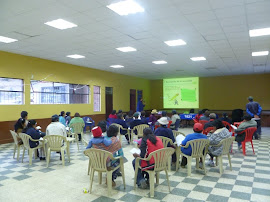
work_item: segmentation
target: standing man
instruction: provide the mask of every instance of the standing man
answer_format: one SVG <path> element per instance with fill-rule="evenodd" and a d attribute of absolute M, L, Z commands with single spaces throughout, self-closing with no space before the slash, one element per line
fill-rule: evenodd
<path fill-rule="evenodd" d="M 141 110 L 142 112 L 144 107 L 145 107 L 145 103 L 142 98 L 138 101 L 137 106 L 137 113 L 138 111 L 140 115 Z"/>
<path fill-rule="evenodd" d="M 255 134 L 255 139 L 260 139 L 261 137 L 261 122 L 260 117 L 262 109 L 259 103 L 254 101 L 253 102 L 253 97 L 251 96 L 248 97 L 249 103 L 246 104 L 246 112 L 253 118 L 255 118 L 255 120 L 257 123 L 257 130 Z"/>

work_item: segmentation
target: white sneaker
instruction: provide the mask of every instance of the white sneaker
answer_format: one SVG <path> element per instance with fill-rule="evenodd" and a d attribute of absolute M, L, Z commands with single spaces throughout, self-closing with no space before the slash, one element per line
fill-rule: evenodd
<path fill-rule="evenodd" d="M 211 167 L 215 167 L 215 163 L 210 159 L 209 160 L 207 163 L 207 165 Z"/>
<path fill-rule="evenodd" d="M 199 162 L 199 168 L 202 169 L 203 169 L 203 163 L 201 162 Z"/>

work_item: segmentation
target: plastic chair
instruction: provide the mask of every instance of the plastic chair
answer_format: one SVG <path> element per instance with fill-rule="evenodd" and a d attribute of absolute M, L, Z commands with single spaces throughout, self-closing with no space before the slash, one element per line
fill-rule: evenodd
<path fill-rule="evenodd" d="M 176 153 L 176 172 L 179 168 L 180 164 L 179 162 L 180 158 L 181 149 L 175 142 L 176 149 L 175 147 Z M 184 137 L 187 135 L 179 131 L 174 131 L 173 129 L 173 133 L 175 140 L 178 135 L 183 135 Z"/>
<path fill-rule="evenodd" d="M 209 127 L 203 130 L 203 134 L 207 135 L 210 131 L 214 129 L 214 127 Z"/>
<path fill-rule="evenodd" d="M 150 161 L 151 158 L 154 158 L 155 163 L 154 165 L 154 169 L 152 170 L 144 170 L 149 174 L 150 186 L 150 197 L 154 197 L 154 183 L 155 173 L 156 175 L 156 183 L 159 184 L 159 174 L 161 171 L 165 171 L 168 185 L 169 191 L 170 193 L 170 186 L 168 173 L 167 168 L 167 159 L 174 153 L 174 149 L 172 148 L 163 148 L 150 153 L 149 156 L 147 158 L 143 158 L 137 157 L 135 163 L 135 169 L 134 184 L 134 188 L 136 188 L 136 181 L 138 173 L 138 168 L 142 169 L 141 168 L 139 161 L 140 163 L 140 160 Z"/>
<path fill-rule="evenodd" d="M 95 121 L 90 117 L 83 117 L 83 118 L 85 125 L 83 131 L 86 131 L 86 127 L 89 126 L 91 132 L 92 127 L 95 126 Z M 87 122 L 91 122 L 92 123 L 87 123 Z"/>
<path fill-rule="evenodd" d="M 171 128 L 170 127 L 172 123 L 172 121 L 170 120 L 167 126 L 167 128 Z"/>
<path fill-rule="evenodd" d="M 164 148 L 168 147 L 169 143 L 171 145 L 173 145 L 173 141 L 169 138 L 161 136 L 158 136 L 162 141 Z M 171 165 L 172 159 L 171 155 L 168 159 L 168 171 L 171 171 Z"/>
<path fill-rule="evenodd" d="M 63 146 L 63 142 L 66 143 L 67 141 L 66 137 L 58 135 L 47 135 L 49 136 L 45 136 L 44 139 L 45 140 L 47 141 L 47 167 L 49 166 L 51 151 L 56 151 L 61 152 L 62 164 L 64 167 L 65 165 L 64 151 L 67 149 L 67 145 L 65 143 Z M 68 155 L 70 154 L 67 151 Z"/>
<path fill-rule="evenodd" d="M 222 154 L 219 156 L 215 156 L 216 158 L 216 165 L 219 165 L 220 173 L 221 175 L 223 172 L 223 162 L 222 157 L 223 155 L 227 155 L 228 157 L 229 162 L 230 166 L 230 170 L 232 170 L 231 160 L 230 155 L 230 148 L 232 144 L 235 139 L 235 137 L 232 137 L 224 139 L 217 145 L 208 145 L 214 147 L 218 147 L 222 146 L 223 147 L 222 150 Z"/>
<path fill-rule="evenodd" d="M 192 119 L 194 123 L 195 125 L 195 123 L 199 123 L 200 122 L 195 119 Z"/>
<path fill-rule="evenodd" d="M 29 165 L 32 165 L 32 161 L 33 151 L 36 151 L 38 149 L 43 148 L 45 152 L 45 145 L 44 143 L 40 144 L 36 147 L 32 148 L 30 147 L 29 140 L 36 142 L 39 142 L 39 140 L 35 140 L 31 138 L 32 137 L 24 133 L 19 133 L 19 137 L 22 139 L 23 143 L 23 149 L 22 164 L 23 162 L 25 151 L 25 149 L 28 150 L 29 158 Z M 35 159 L 36 157 L 36 152 L 35 154 Z M 46 153 L 45 154 L 46 156 Z"/>
<path fill-rule="evenodd" d="M 119 124 L 113 123 L 110 125 L 114 125 L 118 127 L 119 132 L 118 133 L 120 142 L 122 143 L 122 136 L 124 135 L 121 134 L 121 130 L 126 130 L 127 132 L 127 129 L 123 128 L 123 126 Z M 129 134 L 127 135 L 131 136 Z M 130 141 L 130 136 L 129 138 Z"/>
<path fill-rule="evenodd" d="M 135 136 L 134 131 L 137 130 L 137 134 L 138 138 L 143 137 L 143 131 L 144 129 L 149 127 L 149 125 L 145 124 L 141 124 L 136 126 L 133 128 L 133 133 Z M 132 140 L 133 142 L 133 138 L 132 136 Z"/>
<path fill-rule="evenodd" d="M 83 134 L 84 123 L 80 123 L 80 122 L 78 123 L 74 123 L 70 124 L 70 128 L 72 128 L 73 132 L 72 133 L 70 129 L 70 133 L 70 134 L 74 136 L 75 138 L 76 143 L 77 141 L 78 152 L 79 150 L 79 145 L 78 138 L 78 134 L 82 134 L 81 135 L 82 138 Z"/>
<path fill-rule="evenodd" d="M 186 134 L 182 133 L 183 132 L 173 130 L 173 134 L 175 139 L 178 135 L 181 135 L 186 136 Z"/>
<path fill-rule="evenodd" d="M 202 158 L 203 168 L 206 175 L 205 162 L 205 157 L 208 151 L 208 147 L 210 143 L 210 141 L 206 139 L 195 139 L 197 140 L 188 141 L 186 145 L 180 147 L 186 148 L 190 145 L 192 150 L 192 154 L 190 156 L 185 154 L 181 152 L 181 155 L 186 157 L 187 159 L 187 172 L 188 176 L 191 176 L 191 168 L 192 158 L 196 158 L 196 169 L 199 169 L 199 158 Z"/>
<path fill-rule="evenodd" d="M 10 132 L 13 138 L 14 142 L 14 149 L 13 158 L 15 158 L 15 154 L 17 149 L 17 161 L 19 161 L 20 151 L 20 147 L 24 145 L 20 145 L 17 138 L 18 138 L 18 137 L 17 133 L 11 130 L 10 131 Z"/>
<path fill-rule="evenodd" d="M 244 155 L 246 155 L 246 143 L 249 142 L 250 142 L 252 147 L 253 153 L 254 155 L 255 153 L 253 145 L 252 139 L 254 132 L 258 129 L 255 127 L 250 127 L 248 128 L 243 131 L 245 134 L 245 139 L 242 143 L 243 156 Z"/>
<path fill-rule="evenodd" d="M 123 159 L 122 157 L 113 157 L 112 153 L 109 152 L 104 150 L 96 149 L 92 148 L 84 151 L 84 154 L 89 157 L 89 164 L 91 172 L 90 177 L 90 184 L 89 193 L 93 192 L 92 191 L 92 186 L 94 178 L 94 173 L 96 170 L 99 174 L 99 184 L 101 184 L 102 180 L 102 172 L 106 172 L 107 176 L 107 180 L 108 192 L 110 196 L 112 189 L 112 173 L 119 168 L 121 169 L 122 176 L 124 187 L 125 188 L 126 187 L 125 182 L 124 166 Z M 113 169 L 112 170 L 107 168 L 107 161 L 108 157 L 111 160 L 115 160 L 119 159 L 120 163 L 118 166 Z"/>
<path fill-rule="evenodd" d="M 210 121 L 204 120 L 199 120 L 199 124 L 200 122 L 204 127 L 205 124 L 209 122 Z"/>

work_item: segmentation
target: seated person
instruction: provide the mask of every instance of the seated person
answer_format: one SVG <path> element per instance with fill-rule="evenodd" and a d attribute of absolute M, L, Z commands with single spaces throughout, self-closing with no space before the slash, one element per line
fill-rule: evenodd
<path fill-rule="evenodd" d="M 162 111 L 161 116 L 162 117 L 166 117 L 169 121 L 170 119 L 171 118 L 167 116 L 167 112 L 166 111 Z"/>
<path fill-rule="evenodd" d="M 111 114 L 110 114 L 108 118 L 117 119 L 116 110 L 113 110 Z"/>
<path fill-rule="evenodd" d="M 151 126 L 155 126 L 155 125 L 157 121 L 156 114 L 157 114 L 157 110 L 155 109 L 154 108 L 151 112 L 151 115 L 149 117 L 149 122 L 151 122 Z"/>
<path fill-rule="evenodd" d="M 66 127 L 61 123 L 59 121 L 59 116 L 55 114 L 55 115 L 52 116 L 51 120 L 52 122 L 47 126 L 46 131 L 46 135 L 60 135 L 66 137 L 67 137 Z"/>
<path fill-rule="evenodd" d="M 96 125 L 100 127 L 102 131 L 102 135 L 105 136 L 107 136 L 107 132 L 106 134 L 107 128 L 107 123 L 104 119 L 104 121 L 97 122 L 99 123 Z"/>
<path fill-rule="evenodd" d="M 225 121 L 229 123 L 230 124 L 232 124 L 232 120 L 229 118 L 228 117 L 227 113 L 223 113 L 222 119 L 221 117 L 220 119 L 221 121 Z"/>
<path fill-rule="evenodd" d="M 14 127 L 14 131 L 18 134 L 23 132 L 22 131 L 26 128 L 27 124 L 26 123 L 26 119 L 22 118 L 21 118 L 15 123 Z M 19 145 L 22 145 L 23 143 L 20 137 L 18 136 L 17 135 L 17 140 Z"/>
<path fill-rule="evenodd" d="M 175 129 L 175 124 L 178 119 L 180 121 L 181 120 L 179 115 L 177 114 L 176 110 L 172 110 L 172 115 L 171 120 L 172 122 L 170 126 L 171 129 Z"/>
<path fill-rule="evenodd" d="M 72 129 L 72 125 L 78 123 L 82 123 L 82 127 L 86 126 L 85 125 L 85 123 L 83 119 L 81 118 L 79 113 L 77 111 L 74 116 L 74 118 L 72 118 L 69 124 L 69 128 L 70 126 Z M 81 134 L 78 134 L 79 141 L 81 141 Z"/>
<path fill-rule="evenodd" d="M 200 116 L 203 116 L 203 114 L 202 110 L 199 110 L 197 116 L 196 114 L 195 119 L 198 123 L 200 121 L 198 120 L 202 117 Z"/>
<path fill-rule="evenodd" d="M 143 111 L 141 113 L 141 120 L 143 124 L 148 124 L 149 120 L 149 119 L 150 118 L 146 117 L 146 113 L 147 112 Z"/>
<path fill-rule="evenodd" d="M 199 121 L 204 120 L 209 121 L 210 120 L 209 115 L 210 114 L 208 110 L 207 109 L 204 113 L 204 115 L 200 117 Z"/>
<path fill-rule="evenodd" d="M 125 121 L 128 127 L 130 126 L 130 121 L 131 123 L 134 119 L 133 118 L 133 110 L 130 110 L 128 114 L 127 116 L 126 114 Z"/>
<path fill-rule="evenodd" d="M 112 144 L 112 141 L 107 139 L 106 140 L 104 136 L 102 136 L 102 129 L 98 126 L 97 126 L 92 129 L 93 138 L 91 139 L 90 140 L 87 147 L 85 148 L 88 149 L 94 147 L 94 146 L 99 149 L 99 145 L 103 144 L 102 143 L 106 146 L 108 146 Z"/>
<path fill-rule="evenodd" d="M 27 126 L 22 132 L 27 134 L 32 137 L 31 138 L 35 140 L 39 140 L 42 137 L 44 137 L 43 133 L 42 133 L 38 130 L 36 129 L 37 125 L 37 124 L 35 120 L 29 120 Z M 40 157 L 40 160 L 45 160 L 45 156 L 44 149 L 42 148 L 40 148 L 40 152 L 38 153 L 38 157 Z M 29 142 L 30 148 L 34 148 L 38 146 L 39 145 L 39 141 L 33 141 L 29 140 Z"/>
<path fill-rule="evenodd" d="M 59 118 L 59 122 L 63 124 L 65 127 L 66 125 L 65 112 L 63 111 L 61 111 Z"/>
<path fill-rule="evenodd" d="M 193 127 L 193 129 L 194 133 L 187 135 L 183 141 L 182 140 L 182 144 L 184 147 L 187 143 L 189 141 L 197 139 L 207 139 L 207 136 L 203 134 L 202 133 L 203 129 L 203 125 L 200 123 L 195 123 Z M 192 150 L 190 145 L 189 144 L 188 148 L 181 148 L 181 152 L 185 154 L 190 156 L 192 154 Z M 181 162 L 181 167 L 185 167 L 187 163 L 187 159 L 184 155 Z M 202 164 L 201 161 L 200 164 Z M 201 168 L 201 165 L 200 166 Z"/>
<path fill-rule="evenodd" d="M 242 143 L 245 139 L 245 133 L 243 131 L 248 128 L 251 127 L 257 127 L 257 122 L 254 120 L 250 120 L 253 118 L 249 115 L 245 115 L 244 118 L 243 122 L 240 124 L 238 128 L 234 130 L 236 134 L 236 136 L 235 141 L 238 142 L 238 148 L 239 150 L 242 148 L 241 141 Z"/>
<path fill-rule="evenodd" d="M 210 141 L 210 145 L 217 145 L 219 144 L 221 140 L 231 137 L 231 133 L 228 130 L 222 123 L 220 120 L 216 120 L 214 121 L 213 121 L 212 125 L 214 128 L 213 130 L 209 132 L 207 136 Z M 209 146 L 208 151 L 208 152 L 210 156 L 209 162 L 207 164 L 212 167 L 216 166 L 215 165 L 215 163 L 213 161 L 213 157 L 215 156 L 219 156 L 221 155 L 223 150 L 223 146 L 215 147 Z"/>
<path fill-rule="evenodd" d="M 166 117 L 162 117 L 157 121 L 160 125 L 161 126 L 157 128 L 154 133 L 157 136 L 161 136 L 166 137 L 172 140 L 173 144 L 175 141 L 175 139 L 173 133 L 171 129 L 167 128 L 167 126 L 169 122 L 167 118 Z M 172 156 L 172 159 L 173 167 L 175 166 L 176 158 L 176 154 L 175 152 Z M 174 149 L 174 145 L 169 144 L 168 147 L 173 147 Z"/>
<path fill-rule="evenodd" d="M 204 130 L 209 127 L 213 127 L 213 123 L 216 119 L 216 114 L 215 113 L 211 113 L 209 116 L 210 119 L 209 122 L 204 125 Z"/>
<path fill-rule="evenodd" d="M 141 151 L 140 155 L 135 153 L 132 155 L 136 158 L 137 157 L 146 158 L 153 152 L 159 149 L 160 149 L 164 148 L 161 139 L 154 135 L 151 129 L 152 128 L 145 128 L 143 131 L 143 137 L 141 141 L 140 147 L 140 151 Z M 147 172 L 143 172 L 146 170 L 150 170 L 154 168 L 154 158 L 151 158 L 148 162 L 143 160 L 139 162 L 142 168 L 143 169 L 138 169 L 138 172 L 137 179 L 134 179 L 139 188 L 145 189 L 149 187 L 149 176 Z M 135 158 L 132 162 L 133 166 L 134 170 L 135 168 Z"/>
<path fill-rule="evenodd" d="M 144 123 L 139 119 L 138 120 L 139 116 L 139 113 L 137 112 L 135 112 L 133 116 L 135 119 L 134 120 L 130 122 L 130 129 L 132 129 L 136 126 Z M 134 130 L 134 132 L 137 136 L 137 130 Z"/>
<path fill-rule="evenodd" d="M 70 113 L 71 112 L 66 112 L 65 120 L 66 122 L 67 127 L 68 126 L 71 120 Z"/>
<path fill-rule="evenodd" d="M 127 134 L 127 131 L 128 127 L 126 123 L 123 118 L 123 114 L 119 113 L 117 116 L 117 119 L 113 122 L 120 125 L 125 129 L 123 131 L 121 128 L 120 132 L 123 136 L 124 134 L 127 140 L 129 145 L 129 138 Z"/>
<path fill-rule="evenodd" d="M 123 112 L 120 108 L 117 113 L 118 114 L 123 114 Z"/>

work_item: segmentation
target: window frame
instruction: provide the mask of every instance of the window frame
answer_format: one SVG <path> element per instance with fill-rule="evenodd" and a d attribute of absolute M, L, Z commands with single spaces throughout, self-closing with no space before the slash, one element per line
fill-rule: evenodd
<path fill-rule="evenodd" d="M 96 112 L 101 112 L 101 86 L 95 85 L 93 85 L 93 111 Z M 98 98 L 99 102 L 99 110 L 95 110 L 95 104 L 96 106 L 95 100 L 95 96 L 98 95 L 99 95 L 99 100 Z M 99 89 L 99 93 L 95 93 L 95 87 L 98 87 Z"/>

